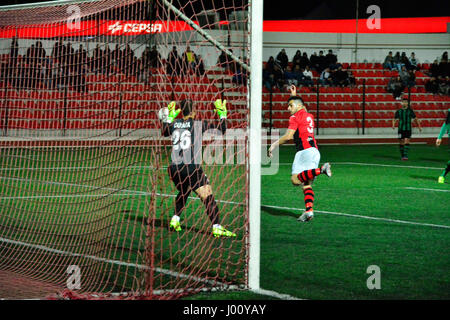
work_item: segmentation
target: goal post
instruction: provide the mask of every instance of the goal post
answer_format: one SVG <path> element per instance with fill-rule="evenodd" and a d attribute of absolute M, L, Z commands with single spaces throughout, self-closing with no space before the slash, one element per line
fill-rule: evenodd
<path fill-rule="evenodd" d="M 252 68 L 250 74 L 250 81 L 251 85 L 250 92 L 250 117 L 249 158 L 250 166 L 249 211 L 250 221 L 249 240 L 250 244 L 249 249 L 249 288 L 253 290 L 260 290 L 260 221 L 261 199 L 261 143 L 262 139 L 261 130 L 262 108 L 262 62 L 263 26 L 263 0 L 251 0 L 250 31 L 251 29 L 250 51 Z"/>
<path fill-rule="evenodd" d="M 93 0 L 85 1 L 61 0 L 0 7 L 0 201 L 0 298 L 39 298 L 174 299 L 199 292 L 232 289 L 259 290 L 262 61 L 262 0 L 189 0 Z M 216 218 L 212 205 L 190 190 L 180 189 L 169 169 L 173 160 L 172 145 L 178 142 L 165 135 L 158 111 L 174 100 L 179 108 L 184 100 L 191 101 L 195 107 L 197 122 L 210 124 L 217 129 L 204 131 L 198 150 L 206 180 L 211 187 L 219 214 Z M 225 132 L 213 107 L 216 99 L 227 100 L 228 115 Z M 186 199 L 181 212 L 181 232 L 168 228 L 181 196 Z M 215 238 L 211 232 L 214 219 L 237 235 L 231 238 Z M 203 18 L 208 11 L 214 19 Z"/>

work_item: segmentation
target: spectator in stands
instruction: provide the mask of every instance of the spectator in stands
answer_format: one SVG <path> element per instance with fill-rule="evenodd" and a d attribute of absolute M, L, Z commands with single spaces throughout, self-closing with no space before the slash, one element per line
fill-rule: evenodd
<path fill-rule="evenodd" d="M 436 94 L 439 92 L 439 83 L 435 77 L 431 77 L 430 80 L 429 80 L 425 83 L 425 87 L 426 91 L 431 93 Z"/>
<path fill-rule="evenodd" d="M 247 73 L 246 69 L 244 69 L 240 63 L 236 63 L 235 65 L 236 65 L 235 71 L 232 78 L 232 83 L 233 83 L 239 86 L 245 86 L 247 83 Z M 239 60 L 241 60 L 241 57 L 239 57 Z M 245 62 L 247 63 L 246 59 Z"/>
<path fill-rule="evenodd" d="M 148 69 L 151 68 L 151 61 L 150 63 L 151 57 L 150 58 L 151 53 L 150 49 L 147 45 L 141 55 L 141 62 L 144 67 Z"/>
<path fill-rule="evenodd" d="M 402 52 L 400 59 L 402 66 L 405 66 L 408 71 L 411 67 L 411 64 L 407 56 L 406 57 L 406 52 Z"/>
<path fill-rule="evenodd" d="M 270 73 L 267 68 L 267 63 L 263 69 L 263 84 L 265 88 L 271 92 L 275 87 L 275 82 L 273 74 L 274 73 Z"/>
<path fill-rule="evenodd" d="M 409 82 L 410 76 L 406 67 L 407 66 L 402 66 L 402 67 L 398 74 L 404 86 L 407 87 Z"/>
<path fill-rule="evenodd" d="M 99 71 L 101 63 L 101 60 L 103 56 L 103 50 L 101 49 L 99 44 L 98 43 L 93 51 L 91 63 L 91 71 L 97 74 Z"/>
<path fill-rule="evenodd" d="M 36 44 L 36 57 L 37 61 L 35 61 L 39 64 L 43 64 L 45 59 L 46 59 L 46 52 L 41 41 L 37 41 Z"/>
<path fill-rule="evenodd" d="M 401 70 L 402 64 L 401 59 L 400 52 L 397 51 L 393 58 L 393 62 L 394 68 L 398 70 L 399 71 Z"/>
<path fill-rule="evenodd" d="M 278 54 L 276 58 L 277 61 L 281 67 L 283 71 L 286 70 L 287 65 L 288 67 L 288 61 L 289 63 L 288 57 L 284 48 L 278 53 Z"/>
<path fill-rule="evenodd" d="M 443 59 L 442 57 L 441 60 L 438 66 L 438 80 L 441 80 L 449 75 L 450 71 L 449 68 L 448 59 L 446 59 L 443 55 Z"/>
<path fill-rule="evenodd" d="M 391 50 L 385 58 L 383 65 L 384 68 L 387 69 L 392 70 L 394 67 L 394 59 L 392 55 L 392 51 Z"/>
<path fill-rule="evenodd" d="M 303 72 L 303 77 L 302 81 L 304 86 L 312 86 L 314 85 L 313 78 L 313 74 L 311 70 L 309 65 L 308 64 Z"/>
<path fill-rule="evenodd" d="M 326 56 L 326 65 L 331 69 L 329 70 L 338 69 L 337 62 L 337 57 L 330 48 Z"/>
<path fill-rule="evenodd" d="M 9 65 L 13 68 L 15 68 L 17 66 L 18 60 L 18 56 L 19 48 L 18 41 L 16 37 L 13 37 L 12 40 L 10 49 L 10 53 L 9 60 L 10 58 Z"/>
<path fill-rule="evenodd" d="M 410 65 L 410 69 L 417 70 L 419 69 L 418 64 L 419 64 L 419 60 L 416 57 L 414 52 L 412 52 L 410 57 L 409 59 Z"/>
<path fill-rule="evenodd" d="M 218 58 L 217 61 L 218 66 L 224 68 L 222 69 L 226 70 L 228 66 L 227 63 L 228 60 L 225 51 L 221 51 L 221 53 Z"/>
<path fill-rule="evenodd" d="M 397 100 L 401 100 L 401 96 L 403 91 L 405 87 L 402 81 L 401 80 L 400 76 L 395 76 L 391 78 L 388 84 L 387 91 L 393 94 L 393 97 Z"/>
<path fill-rule="evenodd" d="M 151 63 L 148 65 L 152 68 L 158 68 L 160 64 L 161 58 L 161 56 L 157 49 L 156 45 L 155 44 L 152 48 L 152 49 L 149 54 L 149 62 Z"/>
<path fill-rule="evenodd" d="M 61 41 L 56 41 L 53 47 L 51 55 L 53 61 L 60 62 L 61 60 L 62 53 L 62 49 L 63 45 Z"/>
<path fill-rule="evenodd" d="M 438 61 L 436 58 L 431 65 L 429 69 L 426 73 L 428 76 L 436 78 L 439 76 L 439 66 Z"/>
<path fill-rule="evenodd" d="M 120 69 L 121 69 L 121 64 L 123 52 L 120 48 L 118 43 L 116 45 L 113 51 L 112 52 L 112 60 L 116 67 Z"/>
<path fill-rule="evenodd" d="M 352 87 L 356 86 L 356 81 L 355 76 L 354 76 L 352 71 L 351 70 L 347 70 L 348 84 Z"/>
<path fill-rule="evenodd" d="M 34 65 L 35 58 L 35 54 L 36 50 L 35 51 L 35 46 L 33 43 L 27 50 L 25 56 L 25 61 L 27 65 Z"/>
<path fill-rule="evenodd" d="M 105 45 L 105 50 L 103 50 L 102 60 L 101 61 L 102 66 L 101 69 L 102 73 L 108 75 L 113 71 L 111 67 L 112 62 L 111 59 L 112 54 L 111 53 L 111 49 L 110 49 L 108 44 Z"/>
<path fill-rule="evenodd" d="M 299 65 L 295 65 L 295 67 L 292 71 L 292 72 L 297 80 L 297 86 L 303 85 L 304 83 L 304 73 L 303 75 L 304 70 L 300 68 L 300 66 Z"/>
<path fill-rule="evenodd" d="M 177 47 L 173 46 L 172 50 L 168 55 L 167 60 L 166 71 L 169 76 L 174 76 L 179 74 L 180 70 L 180 58 L 177 51 Z"/>
<path fill-rule="evenodd" d="M 448 53 L 446 50 L 442 55 L 441 60 L 446 61 L 444 62 L 448 62 Z"/>
<path fill-rule="evenodd" d="M 347 72 L 343 70 L 342 66 L 339 66 L 337 70 L 334 73 L 334 85 L 343 87 L 349 85 L 348 73 Z"/>
<path fill-rule="evenodd" d="M 407 86 L 410 88 L 416 85 L 416 80 L 415 69 L 412 69 L 408 70 L 408 72 L 409 76 Z"/>
<path fill-rule="evenodd" d="M 195 69 L 195 74 L 200 77 L 204 76 L 206 72 L 204 64 L 204 61 L 201 55 L 195 55 L 195 66 L 194 71 Z"/>
<path fill-rule="evenodd" d="M 439 84 L 438 93 L 441 94 L 446 95 L 450 95 L 450 77 L 448 76 L 444 78 L 439 82 Z"/>
<path fill-rule="evenodd" d="M 273 74 L 274 70 L 273 72 L 274 68 L 275 60 L 273 56 L 270 56 L 266 64 L 265 68 L 269 74 Z"/>
<path fill-rule="evenodd" d="M 288 65 L 285 72 L 284 73 L 285 81 L 285 85 L 289 87 L 292 85 L 296 86 L 296 88 L 299 84 L 298 74 L 294 72 L 293 71 L 291 67 L 291 66 Z M 299 65 L 296 65 L 296 68 L 299 68 Z"/>
<path fill-rule="evenodd" d="M 310 61 L 306 52 L 305 51 L 302 55 L 301 59 L 300 60 L 300 69 L 306 69 L 306 66 L 310 66 Z"/>
<path fill-rule="evenodd" d="M 333 84 L 333 82 L 331 76 L 330 70 L 327 66 L 322 72 L 319 79 L 320 84 L 324 85 L 325 86 L 329 86 Z"/>
<path fill-rule="evenodd" d="M 187 46 L 185 51 L 182 56 L 182 66 L 184 73 L 188 74 L 192 72 L 194 70 L 196 61 L 195 58 L 195 54 L 190 48 L 190 46 Z"/>
<path fill-rule="evenodd" d="M 273 66 L 273 70 L 274 80 L 277 88 L 281 90 L 284 88 L 285 82 L 284 72 L 280 64 L 276 61 L 275 62 Z"/>
<path fill-rule="evenodd" d="M 316 52 L 314 52 L 310 57 L 310 67 L 311 69 L 316 71 L 319 72 L 319 60 Z"/>
<path fill-rule="evenodd" d="M 128 43 L 125 47 L 123 54 L 123 62 L 124 70 L 126 75 L 133 74 L 133 70 L 135 66 L 135 56 L 134 52 L 131 48 L 129 44 Z"/>
<path fill-rule="evenodd" d="M 326 69 L 328 67 L 329 67 L 327 59 L 324 55 L 322 50 L 319 51 L 318 62 L 318 68 L 320 69 L 316 70 L 320 73 Z"/>
<path fill-rule="evenodd" d="M 301 61 L 302 57 L 301 52 L 300 50 L 297 50 L 292 60 L 292 69 L 295 70 L 296 65 L 301 65 Z"/>

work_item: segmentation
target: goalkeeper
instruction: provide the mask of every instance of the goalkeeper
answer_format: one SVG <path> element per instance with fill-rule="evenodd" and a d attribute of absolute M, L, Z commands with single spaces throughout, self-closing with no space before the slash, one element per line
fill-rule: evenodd
<path fill-rule="evenodd" d="M 226 121 L 227 115 L 226 102 L 219 99 L 214 102 L 215 109 L 220 119 L 218 125 L 204 121 L 195 121 L 196 113 L 194 109 L 192 100 L 187 99 L 181 102 L 181 109 L 176 109 L 176 101 L 170 102 L 167 109 L 161 109 L 159 113 L 159 117 L 162 122 L 162 135 L 172 137 L 172 144 L 171 163 L 168 169 L 169 176 L 179 192 L 176 197 L 175 206 L 175 212 L 170 222 L 170 227 L 177 232 L 181 230 L 180 219 L 181 214 L 185 207 L 189 195 L 193 191 L 197 194 L 205 206 L 207 214 L 212 223 L 212 233 L 214 237 L 235 237 L 236 234 L 223 228 L 219 222 L 219 210 L 211 188 L 209 180 L 203 171 L 199 157 L 202 150 L 202 134 L 206 131 L 212 129 L 218 129 L 223 135 L 226 130 Z M 182 115 L 182 119 L 175 119 L 181 111 Z"/>
<path fill-rule="evenodd" d="M 450 139 L 450 109 L 448 109 L 447 117 L 446 120 L 442 126 L 439 134 L 437 139 L 436 140 L 436 146 L 440 146 L 443 137 L 446 132 L 448 134 Z M 444 183 L 445 181 L 445 177 L 450 171 L 450 160 L 449 160 L 446 167 L 438 179 L 438 183 Z"/>

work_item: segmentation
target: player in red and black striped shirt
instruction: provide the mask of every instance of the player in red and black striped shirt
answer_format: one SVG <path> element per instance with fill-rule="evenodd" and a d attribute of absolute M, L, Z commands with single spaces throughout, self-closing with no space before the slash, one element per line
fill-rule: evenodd
<path fill-rule="evenodd" d="M 291 182 L 296 186 L 303 185 L 303 190 L 305 205 L 305 212 L 300 216 L 298 220 L 303 222 L 310 221 L 313 217 L 314 192 L 312 188 L 312 184 L 316 176 L 324 173 L 331 178 L 331 167 L 329 163 L 325 163 L 322 167 L 319 167 L 320 155 L 314 135 L 314 118 L 312 114 L 308 113 L 302 98 L 296 95 L 296 89 L 293 85 L 291 88 L 291 96 L 288 100 L 288 109 L 291 114 L 287 131 L 279 140 L 272 144 L 268 152 L 271 158 L 274 149 L 280 145 L 284 144 L 293 139 L 297 150 L 292 166 Z"/>

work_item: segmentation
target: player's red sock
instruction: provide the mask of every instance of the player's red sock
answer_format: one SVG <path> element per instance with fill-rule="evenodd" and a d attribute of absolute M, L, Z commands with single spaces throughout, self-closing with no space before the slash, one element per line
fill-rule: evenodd
<path fill-rule="evenodd" d="M 319 175 L 320 173 L 321 175 L 321 169 L 319 168 L 314 169 L 306 170 L 302 172 L 297 176 L 300 181 L 302 182 L 306 182 L 312 180 L 314 177 Z"/>
<path fill-rule="evenodd" d="M 306 210 L 304 211 L 309 211 L 313 209 L 314 199 L 314 192 L 311 186 L 309 186 L 303 189 L 305 205 Z"/>

